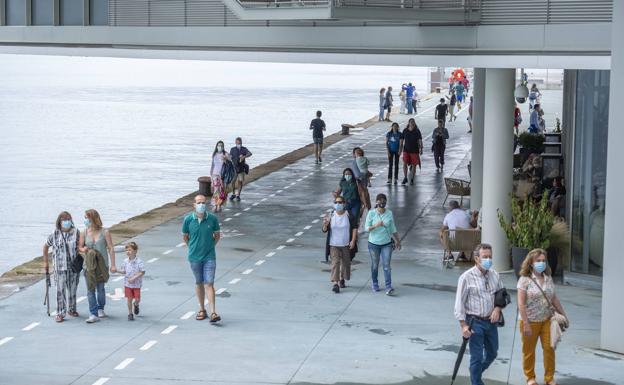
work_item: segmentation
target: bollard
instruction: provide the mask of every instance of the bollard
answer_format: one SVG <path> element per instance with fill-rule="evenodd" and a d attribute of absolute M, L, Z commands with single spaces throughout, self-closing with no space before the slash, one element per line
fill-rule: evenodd
<path fill-rule="evenodd" d="M 211 188 L 211 178 L 208 176 L 203 176 L 198 178 L 199 186 L 199 194 L 203 195 L 208 197 L 212 195 Z"/>
<path fill-rule="evenodd" d="M 349 124 L 342 124 L 341 126 L 342 128 L 341 135 L 349 135 L 349 132 L 350 128 L 354 128 L 354 126 Z"/>
<path fill-rule="evenodd" d="M 436 90 L 435 88 L 437 94 L 441 93 L 441 87 L 436 87 Z"/>

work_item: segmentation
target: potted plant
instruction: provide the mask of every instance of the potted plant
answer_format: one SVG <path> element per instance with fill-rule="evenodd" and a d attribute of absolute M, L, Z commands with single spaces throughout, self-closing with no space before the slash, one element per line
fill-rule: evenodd
<path fill-rule="evenodd" d="M 508 222 L 504 215 L 499 210 L 498 213 L 499 222 L 510 243 L 512 255 L 512 265 L 517 276 L 518 276 L 522 262 L 530 250 L 536 248 L 548 249 L 550 242 L 550 236 L 554 221 L 554 217 L 548 208 L 548 192 L 546 189 L 539 203 L 528 197 L 521 203 L 516 197 L 512 196 L 511 203 L 511 211 L 512 219 Z"/>
<path fill-rule="evenodd" d="M 524 132 L 518 136 L 518 143 L 521 145 L 520 152 L 524 163 L 530 154 L 543 154 L 544 148 L 545 136 L 540 134 L 535 134 L 527 132 Z"/>

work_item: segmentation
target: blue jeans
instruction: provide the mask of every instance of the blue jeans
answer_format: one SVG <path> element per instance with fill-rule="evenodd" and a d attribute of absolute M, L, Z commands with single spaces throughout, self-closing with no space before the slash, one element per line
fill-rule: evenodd
<path fill-rule="evenodd" d="M 407 110 L 408 114 L 412 114 L 413 112 L 413 98 L 407 98 L 406 101 L 407 106 Z"/>
<path fill-rule="evenodd" d="M 88 299 L 89 306 L 89 310 L 91 314 L 97 317 L 98 315 L 98 310 L 103 310 L 106 303 L 105 283 L 98 283 L 95 291 L 88 291 L 87 295 Z"/>
<path fill-rule="evenodd" d="M 469 341 L 470 361 L 470 369 L 471 385 L 484 385 L 482 378 L 482 373 L 490 366 L 497 356 L 498 346 L 498 333 L 496 324 L 478 319 L 474 319 L 472 325 L 472 335 Z M 466 322 L 470 324 L 471 316 L 467 316 Z"/>
<path fill-rule="evenodd" d="M 349 213 L 355 221 L 359 223 L 361 204 L 362 203 L 358 200 L 359 201 L 353 201 L 348 203 L 347 205 L 347 209 Z"/>
<path fill-rule="evenodd" d="M 368 247 L 371 258 L 371 273 L 373 285 L 378 285 L 378 269 L 381 256 L 382 265 L 384 273 L 385 288 L 389 290 L 392 286 L 391 277 L 391 267 L 390 267 L 392 252 L 392 242 L 385 245 L 377 245 L 369 242 Z"/>
<path fill-rule="evenodd" d="M 385 110 L 386 109 L 382 106 L 380 106 L 379 113 L 379 120 L 384 120 Z"/>

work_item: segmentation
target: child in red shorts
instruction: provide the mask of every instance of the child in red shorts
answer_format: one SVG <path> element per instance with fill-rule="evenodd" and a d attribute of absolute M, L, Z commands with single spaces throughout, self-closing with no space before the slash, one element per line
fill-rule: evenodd
<path fill-rule="evenodd" d="M 144 264 L 142 260 L 137 257 L 138 245 L 134 242 L 129 242 L 125 247 L 126 254 L 128 258 L 125 259 L 120 273 L 124 274 L 125 297 L 127 298 L 128 312 L 128 321 L 134 321 L 134 315 L 139 315 L 139 306 L 141 294 L 142 278 L 145 274 Z"/>

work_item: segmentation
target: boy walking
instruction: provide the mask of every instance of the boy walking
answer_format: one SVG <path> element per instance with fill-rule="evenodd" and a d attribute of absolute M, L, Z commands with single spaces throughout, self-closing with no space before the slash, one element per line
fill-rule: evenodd
<path fill-rule="evenodd" d="M 145 270 L 143 261 L 137 257 L 138 245 L 134 242 L 129 242 L 125 247 L 125 251 L 128 258 L 124 260 L 122 268 L 120 272 L 125 275 L 124 281 L 125 291 L 125 297 L 127 298 L 128 314 L 128 321 L 134 321 L 134 315 L 139 315 L 139 305 L 141 297 L 142 278 L 145 274 Z"/>

